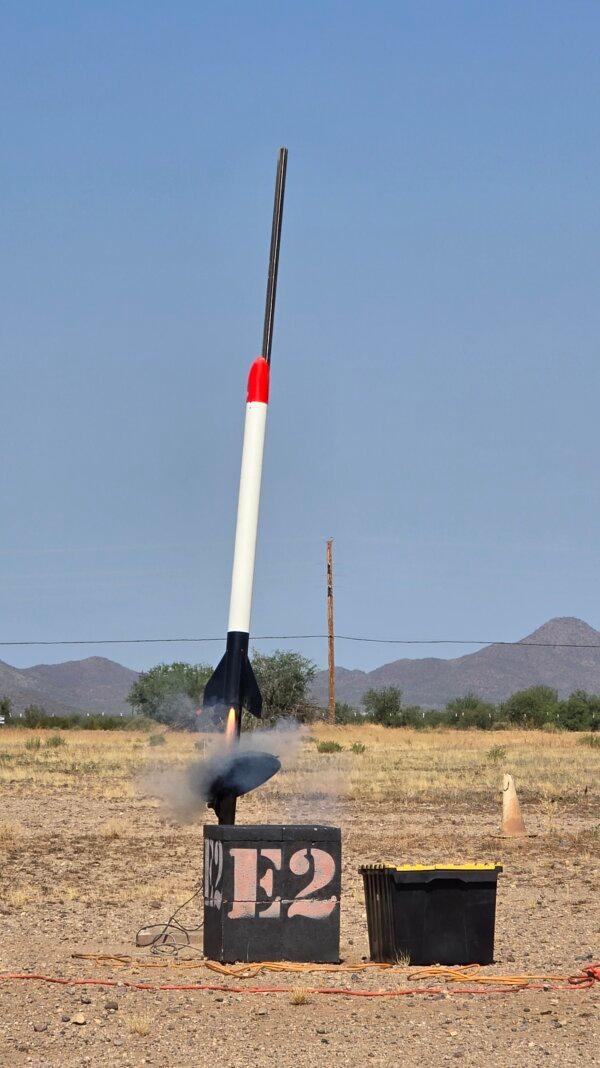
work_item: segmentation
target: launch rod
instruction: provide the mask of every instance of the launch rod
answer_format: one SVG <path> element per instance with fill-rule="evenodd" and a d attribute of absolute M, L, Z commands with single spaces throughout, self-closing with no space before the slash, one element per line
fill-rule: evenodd
<path fill-rule="evenodd" d="M 275 189 L 267 288 L 262 348 L 262 356 L 270 365 L 273 333 L 281 234 L 287 163 L 288 148 L 282 147 L 279 152 Z"/>

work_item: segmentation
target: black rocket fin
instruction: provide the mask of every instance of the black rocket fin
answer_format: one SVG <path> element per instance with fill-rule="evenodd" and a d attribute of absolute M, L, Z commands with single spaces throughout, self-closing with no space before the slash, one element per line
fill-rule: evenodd
<path fill-rule="evenodd" d="M 260 718 L 262 713 L 262 696 L 253 670 L 249 659 L 246 657 L 244 669 L 244 698 L 243 703 L 245 708 L 256 717 Z"/>
<path fill-rule="evenodd" d="M 205 686 L 203 696 L 203 708 L 214 708 L 220 706 L 225 706 L 226 702 L 225 693 L 227 658 L 227 653 L 225 653 Z"/>
<path fill-rule="evenodd" d="M 238 655 L 237 670 L 232 670 L 234 657 L 229 649 L 224 655 L 204 688 L 203 701 L 203 708 L 208 710 L 212 709 L 225 715 L 230 706 L 239 707 L 239 701 L 252 714 L 260 718 L 262 709 L 262 695 L 246 652 Z"/>

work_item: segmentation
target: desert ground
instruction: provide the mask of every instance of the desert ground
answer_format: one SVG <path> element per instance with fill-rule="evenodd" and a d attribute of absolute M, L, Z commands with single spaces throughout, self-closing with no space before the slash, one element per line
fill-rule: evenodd
<path fill-rule="evenodd" d="M 153 776 L 167 768 L 183 768 L 212 743 L 202 735 L 166 733 L 162 742 L 145 733 L 69 731 L 57 734 L 4 728 L 0 736 L 0 907 L 2 914 L 1 973 L 104 980 L 118 985 L 55 985 L 37 980 L 4 979 L 0 984 L 0 1063 L 14 1065 L 301 1066 L 385 1064 L 570 1065 L 600 1063 L 597 1032 L 600 986 L 578 990 L 548 979 L 536 980 L 536 988 L 469 994 L 439 977 L 421 979 L 406 962 L 386 973 L 359 969 L 369 954 L 359 863 L 386 861 L 396 863 L 498 861 L 505 867 L 498 886 L 495 963 L 484 975 L 570 976 L 600 958 L 598 889 L 600 844 L 599 750 L 575 734 L 535 732 L 472 732 L 387 730 L 379 727 L 331 728 L 321 725 L 307 730 L 295 759 L 274 780 L 238 803 L 238 822 L 332 823 L 342 828 L 343 867 L 341 956 L 356 968 L 339 973 L 264 973 L 248 979 L 217 975 L 204 967 L 199 944 L 176 958 L 135 947 L 135 932 L 145 924 L 162 922 L 201 886 L 202 823 L 215 821 L 206 810 L 193 823 L 179 824 L 152 791 Z M 530 837 L 499 838 L 502 773 L 513 773 Z M 374 997 L 322 995 L 311 991 L 321 987 L 387 992 L 435 987 L 439 993 Z M 129 983 L 208 984 L 230 990 L 134 990 Z M 178 917 L 188 929 L 202 920 L 201 898 L 196 896 Z M 130 955 L 137 964 L 78 958 L 73 954 Z M 319 753 L 317 743 L 339 741 L 343 752 Z M 252 993 L 256 988 L 276 986 L 284 993 Z"/>

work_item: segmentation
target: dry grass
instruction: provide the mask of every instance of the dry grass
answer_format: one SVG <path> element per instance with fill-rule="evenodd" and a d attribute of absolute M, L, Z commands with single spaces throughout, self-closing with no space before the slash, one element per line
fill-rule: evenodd
<path fill-rule="evenodd" d="M 103 822 L 99 829 L 99 834 L 104 838 L 111 840 L 123 838 L 127 836 L 127 824 L 125 820 L 116 818 L 112 818 Z"/>
<path fill-rule="evenodd" d="M 17 821 L 5 821 L 0 821 L 0 849 L 7 850 L 13 849 L 17 847 L 25 834 L 25 829 L 21 823 Z"/>
<path fill-rule="evenodd" d="M 130 1031 L 133 1034 L 144 1037 L 150 1033 L 154 1025 L 154 1020 L 148 1013 L 138 1013 L 130 1015 L 127 1019 L 127 1023 Z"/>
<path fill-rule="evenodd" d="M 324 742 L 337 742 L 344 745 L 344 752 L 316 754 L 315 743 L 304 745 L 296 768 L 274 780 L 268 789 L 282 797 L 297 791 L 312 797 L 341 796 L 349 801 L 373 802 L 444 801 L 478 795 L 489 797 L 499 789 L 502 772 L 509 771 L 514 777 L 520 794 L 528 800 L 575 799 L 587 787 L 593 788 L 598 772 L 598 754 L 591 748 L 579 745 L 577 734 L 516 731 L 489 732 L 440 730 L 422 731 L 388 729 L 372 725 L 333 728 L 325 725 L 311 728 L 318 747 Z M 356 744 L 367 746 L 359 761 L 351 750 Z"/>
<path fill-rule="evenodd" d="M 37 887 L 32 884 L 24 884 L 26 883 L 9 888 L 2 895 L 2 905 L 8 909 L 15 910 L 22 908 L 39 900 L 39 891 Z"/>
<path fill-rule="evenodd" d="M 306 737 L 293 767 L 284 770 L 261 791 L 265 800 L 290 800 L 300 795 L 309 800 L 332 797 L 349 801 L 372 802 L 446 801 L 471 796 L 491 797 L 499 788 L 502 772 L 513 774 L 520 795 L 526 800 L 553 801 L 577 798 L 586 787 L 591 791 L 597 782 L 599 755 L 597 747 L 581 744 L 581 735 L 564 732 L 520 731 L 484 732 L 473 731 L 388 729 L 372 725 L 341 727 L 315 726 Z M 58 789 L 90 797 L 128 801 L 143 794 L 148 798 L 147 775 L 154 768 L 176 768 L 198 758 L 198 735 L 166 732 L 165 743 L 153 748 L 136 732 L 72 731 L 66 746 L 54 748 L 45 745 L 50 732 L 6 728 L 1 734 L 0 785 L 10 786 L 11 792 Z M 107 839 L 119 837 L 125 828 L 110 820 L 99 831 Z M 26 748 L 31 735 L 42 740 L 40 749 Z M 210 750 L 211 737 L 202 736 L 200 742 Z M 332 743 L 343 746 L 338 752 Z"/>
<path fill-rule="evenodd" d="M 308 990 L 300 988 L 293 991 L 289 1000 L 291 1005 L 299 1006 L 309 1004 L 311 1001 Z"/>

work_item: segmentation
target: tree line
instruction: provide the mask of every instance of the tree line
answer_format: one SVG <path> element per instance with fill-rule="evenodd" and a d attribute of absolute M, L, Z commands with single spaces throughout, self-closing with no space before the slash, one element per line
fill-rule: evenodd
<path fill-rule="evenodd" d="M 422 728 L 441 726 L 463 729 L 498 730 L 514 728 L 531 729 L 549 729 L 579 731 L 597 731 L 600 727 L 600 696 L 579 690 L 561 700 L 556 690 L 544 685 L 537 685 L 514 693 L 504 701 L 494 704 L 472 693 L 449 700 L 443 709 L 428 709 L 415 705 L 404 705 L 400 688 L 390 687 L 368 690 L 362 698 L 364 714 L 346 705 L 336 706 L 338 722 L 373 722 L 384 726 Z"/>
<path fill-rule="evenodd" d="M 361 710 L 344 703 L 336 703 L 336 720 L 340 725 L 369 722 L 389 727 L 429 728 L 443 726 L 465 729 L 542 728 L 547 725 L 556 729 L 595 731 L 600 728 L 600 696 L 577 691 L 562 700 L 550 686 L 534 686 L 515 693 L 505 701 L 494 704 L 472 694 L 454 698 L 442 709 L 431 709 L 404 703 L 401 689 L 392 686 L 367 691 L 363 697 Z M 128 700 L 137 714 L 176 727 L 191 729 L 210 729 L 211 723 L 200 710 L 204 686 L 213 671 L 212 665 L 162 664 L 141 675 L 132 687 Z M 302 722 L 313 722 L 325 718 L 327 712 L 311 699 L 310 688 L 317 669 L 313 662 L 295 652 L 277 651 L 270 655 L 253 652 L 252 663 L 263 697 L 263 722 L 270 723 L 282 717 L 293 717 Z"/>
<path fill-rule="evenodd" d="M 600 730 L 600 695 L 577 691 L 562 700 L 554 689 L 540 684 L 512 694 L 507 700 L 494 704 L 472 693 L 451 699 L 442 710 L 404 703 L 402 691 L 394 686 L 368 690 L 363 696 L 360 710 L 342 702 L 336 704 L 336 720 L 340 725 L 373 723 L 389 727 L 409 727 L 419 729 L 438 727 L 489 730 L 517 728 L 595 731 Z M 17 722 L 23 726 L 101 729 L 129 729 L 158 722 L 176 729 L 210 730 L 214 724 L 201 707 L 204 687 L 214 669 L 210 664 L 161 663 L 140 675 L 133 685 L 127 698 L 132 710 L 132 716 L 73 715 L 53 716 L 37 705 L 30 706 Z M 263 697 L 263 723 L 270 724 L 281 718 L 292 717 L 301 722 L 313 722 L 326 718 L 326 712 L 311 697 L 311 684 L 318 669 L 312 661 L 296 652 L 277 651 L 269 655 L 253 652 L 252 663 Z M 0 700 L 0 713 L 8 724 L 11 720 L 11 704 L 7 697 Z M 248 728 L 257 725 L 248 717 Z"/>

